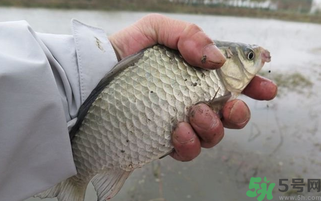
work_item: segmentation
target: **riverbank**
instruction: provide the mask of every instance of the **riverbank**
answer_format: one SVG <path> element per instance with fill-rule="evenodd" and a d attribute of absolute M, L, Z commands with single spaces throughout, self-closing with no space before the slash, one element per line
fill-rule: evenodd
<path fill-rule="evenodd" d="M 146 1 L 142 0 L 133 0 L 129 1 L 119 0 L 120 1 L 112 0 L 108 1 L 92 0 L 81 1 L 69 0 L 68 1 L 56 0 L 0 0 L 0 6 L 27 7 L 53 8 L 68 9 L 84 9 L 122 11 L 138 11 L 157 12 L 180 13 L 198 14 L 230 16 L 249 17 L 271 19 L 277 19 L 291 21 L 317 23 L 321 24 L 321 14 L 312 14 L 300 12 L 280 10 L 274 11 L 263 9 L 253 9 L 241 7 L 228 7 L 221 5 L 185 4 L 187 3 L 172 3 L 168 1 L 162 0 L 157 1 L 153 0 Z"/>

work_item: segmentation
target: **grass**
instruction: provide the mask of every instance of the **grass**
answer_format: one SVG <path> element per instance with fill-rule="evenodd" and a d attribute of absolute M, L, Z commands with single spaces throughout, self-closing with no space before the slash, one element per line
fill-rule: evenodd
<path fill-rule="evenodd" d="M 271 73 L 265 72 L 260 72 L 261 77 L 262 76 L 267 77 L 275 82 L 278 87 L 278 91 L 279 91 L 278 95 L 281 95 L 287 92 L 292 92 L 303 93 L 308 91 L 310 90 L 307 90 L 312 88 L 313 84 L 309 79 L 300 73 L 299 72 L 289 73 L 281 73 L 275 72 Z"/>
<path fill-rule="evenodd" d="M 229 7 L 222 5 L 211 5 L 211 6 L 200 4 L 194 4 L 172 3 L 167 0 L 110 0 L 106 1 L 102 0 L 0 0 L 0 6 L 30 7 L 58 8 L 65 9 L 91 9 L 102 10 L 125 11 L 138 11 L 159 12 L 182 13 L 217 15 L 239 16 L 244 17 L 269 18 L 293 21 L 317 23 L 321 23 L 321 14 L 311 14 L 299 12 L 293 10 L 289 11 L 283 10 L 273 11 L 265 9 L 254 9 L 238 7 Z"/>

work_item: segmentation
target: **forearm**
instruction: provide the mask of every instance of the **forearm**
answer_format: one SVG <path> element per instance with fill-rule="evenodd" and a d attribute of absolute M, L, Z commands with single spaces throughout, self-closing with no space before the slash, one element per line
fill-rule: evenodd
<path fill-rule="evenodd" d="M 117 61 L 116 57 L 105 33 L 101 30 L 83 25 L 77 22 L 73 22 L 73 36 L 34 33 L 29 25 L 25 22 L 8 22 L 0 24 L 0 112 L 0 180 L 1 184 L 0 191 L 1 199 L 8 200 L 21 200 L 41 191 L 74 174 L 75 170 L 72 156 L 67 123 L 71 126 L 76 115 L 79 107 L 99 81 L 114 65 Z"/>

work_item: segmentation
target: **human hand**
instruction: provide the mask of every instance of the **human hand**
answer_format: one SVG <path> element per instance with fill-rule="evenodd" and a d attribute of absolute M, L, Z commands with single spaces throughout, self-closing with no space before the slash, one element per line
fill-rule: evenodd
<path fill-rule="evenodd" d="M 189 64 L 206 69 L 215 69 L 220 67 L 225 63 L 225 58 L 220 52 L 211 39 L 197 26 L 190 23 L 172 19 L 158 14 L 151 14 L 143 18 L 134 24 L 109 37 L 119 60 L 125 57 L 140 51 L 145 48 L 157 44 L 162 44 L 173 49 L 178 49 L 184 58 Z M 208 148 L 212 147 L 221 141 L 224 135 L 224 127 L 238 129 L 242 128 L 246 125 L 250 118 L 250 110 L 243 101 L 236 99 L 226 103 L 222 111 L 222 121 L 217 114 L 204 104 L 199 104 L 191 107 L 191 114 L 189 118 L 190 123 L 184 122 L 179 123 L 173 132 L 172 141 L 175 150 L 171 154 L 172 157 L 181 161 L 190 161 L 200 154 L 201 147 Z M 256 76 L 246 88 L 243 92 L 245 95 L 258 100 L 269 100 L 274 98 L 277 92 L 277 88 L 275 84 L 268 80 L 262 77 Z M 207 56 L 206 62 L 202 62 L 203 55 Z"/>

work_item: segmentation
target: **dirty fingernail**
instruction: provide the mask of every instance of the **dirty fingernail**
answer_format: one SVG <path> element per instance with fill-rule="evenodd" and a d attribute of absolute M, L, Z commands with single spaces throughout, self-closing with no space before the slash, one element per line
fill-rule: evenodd
<path fill-rule="evenodd" d="M 241 127 L 242 127 L 249 121 L 250 117 L 251 116 L 250 111 L 248 107 L 243 101 L 237 100 L 232 107 L 230 111 L 229 119 L 231 123 L 232 123 Z"/>
<path fill-rule="evenodd" d="M 267 94 L 272 94 L 272 97 L 275 97 L 277 93 L 278 90 L 277 85 L 273 84 L 273 81 L 269 80 L 270 79 L 266 79 L 260 83 L 260 87 L 266 91 L 269 93 Z"/>
<path fill-rule="evenodd" d="M 206 65 L 211 68 L 217 68 L 222 66 L 226 60 L 226 59 L 215 44 L 209 44 L 203 48 L 203 52 L 202 56 L 201 61 L 202 64 Z"/>
<path fill-rule="evenodd" d="M 218 122 L 217 121 L 213 114 L 213 113 L 210 108 L 203 104 L 200 104 L 193 107 L 192 108 L 190 112 L 190 116 L 189 117 L 192 124 L 194 127 L 194 125 L 201 129 L 206 130 L 208 130 L 212 128 L 217 125 Z"/>
<path fill-rule="evenodd" d="M 192 129 L 191 128 L 187 123 L 179 123 L 173 133 L 174 140 L 177 142 L 181 144 L 185 144 L 191 142 L 193 142 L 195 140 L 196 136 Z"/>

